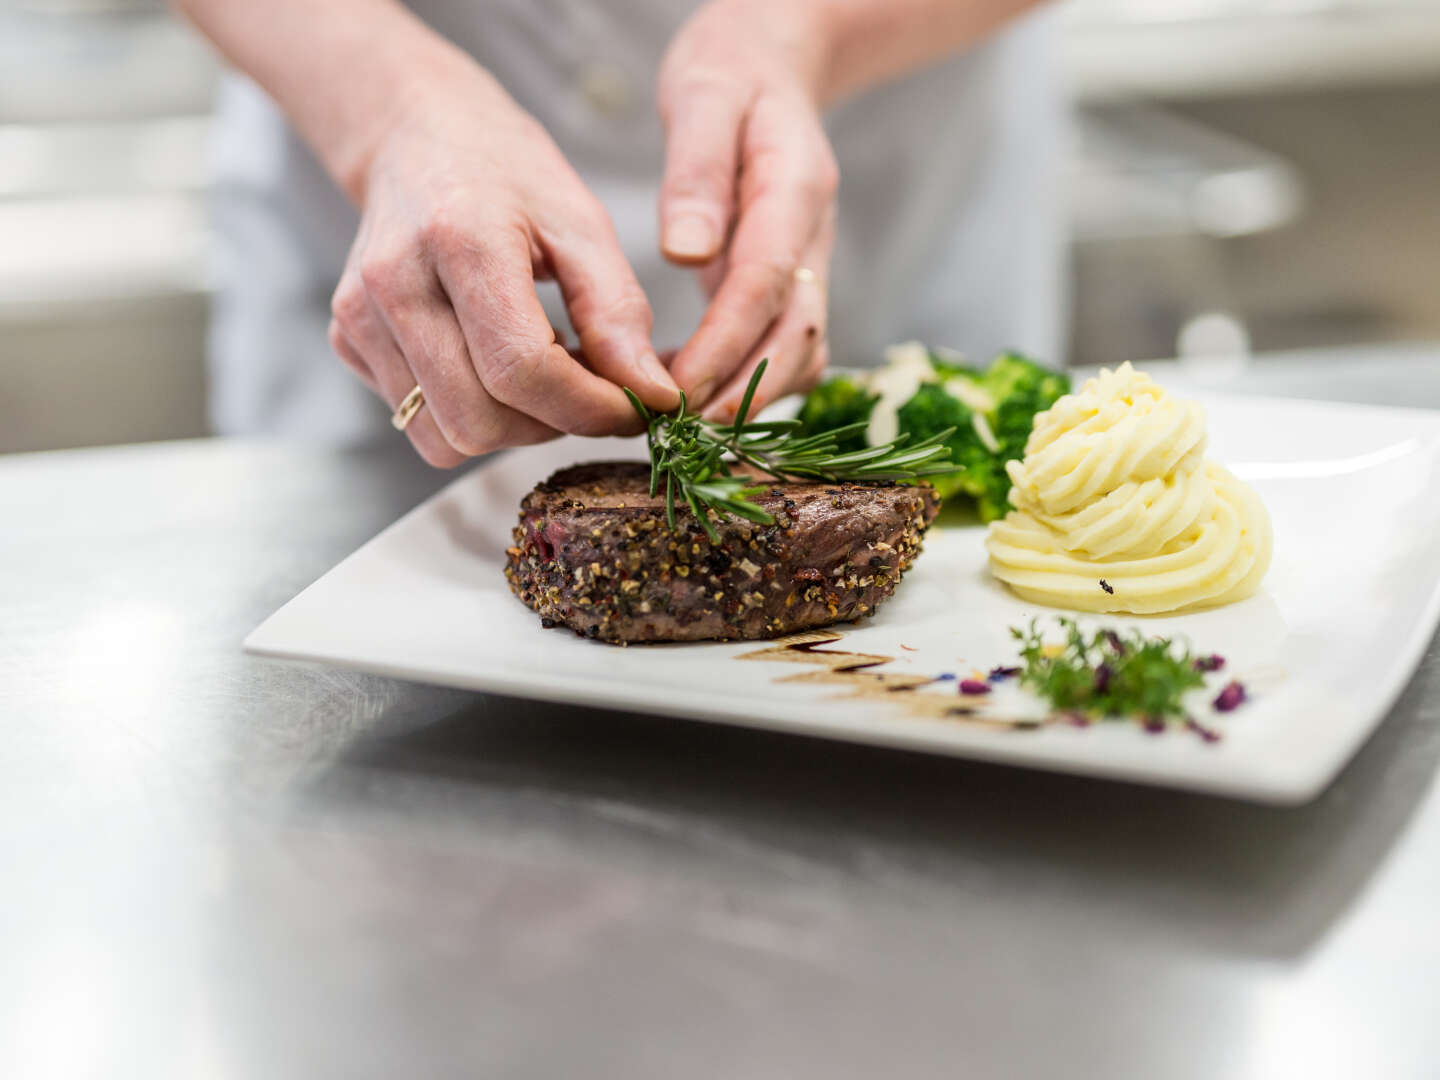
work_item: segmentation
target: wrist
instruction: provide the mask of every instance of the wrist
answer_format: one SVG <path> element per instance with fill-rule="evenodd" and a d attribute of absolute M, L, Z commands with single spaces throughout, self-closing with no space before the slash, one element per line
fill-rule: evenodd
<path fill-rule="evenodd" d="M 834 79 L 831 60 L 838 22 L 834 4 L 811 0 L 711 0 L 708 12 L 726 24 L 735 27 L 734 33 L 717 35 L 718 40 L 739 41 L 744 45 L 746 58 L 755 57 L 759 65 L 755 75 L 762 82 L 785 82 L 797 88 L 820 107 L 829 100 Z M 753 47 L 761 41 L 767 47 L 757 56 Z"/>
<path fill-rule="evenodd" d="M 871 69 L 875 57 L 887 55 L 892 47 L 898 12 L 894 10 L 902 5 L 902 0 L 794 0 L 794 6 L 804 9 L 818 56 L 815 78 L 816 98 L 823 109 L 877 81 Z"/>
<path fill-rule="evenodd" d="M 498 105 L 509 98 L 497 80 L 466 54 L 441 38 L 400 44 L 371 66 L 369 75 L 380 90 L 371 109 L 349 127 L 335 133 L 335 138 L 325 155 L 327 166 L 341 187 L 357 205 L 363 205 L 371 177 L 379 161 L 398 140 L 409 139 L 435 125 L 460 102 L 472 107 L 491 99 Z"/>

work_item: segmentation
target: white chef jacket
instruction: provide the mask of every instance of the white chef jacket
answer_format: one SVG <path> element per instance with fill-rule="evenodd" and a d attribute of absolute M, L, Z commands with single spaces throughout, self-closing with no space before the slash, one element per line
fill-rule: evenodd
<path fill-rule="evenodd" d="M 872 90 L 835 109 L 827 121 L 841 175 L 836 246 L 831 276 L 830 333 L 832 362 L 861 367 L 878 361 L 885 344 L 912 338 L 955 348 L 978 360 L 1009 346 L 1057 363 L 1061 360 L 1063 228 L 1057 171 L 1061 110 L 1050 52 L 1051 16 L 1038 11 L 969 53 Z M 217 120 L 217 292 L 210 343 L 212 421 L 225 434 L 271 433 L 337 444 L 363 443 L 388 430 L 387 411 L 329 350 L 329 303 L 357 225 L 356 213 L 269 100 L 253 84 L 234 76 L 222 88 Z M 486 67 L 542 123 L 613 218 L 622 246 L 654 308 L 656 347 L 682 345 L 699 321 L 705 302 L 693 272 L 667 265 L 658 251 L 657 199 L 665 152 L 653 93 L 665 46 L 699 0 L 412 0 L 415 12 Z M 554 326 L 568 327 L 554 286 L 539 287 Z"/>

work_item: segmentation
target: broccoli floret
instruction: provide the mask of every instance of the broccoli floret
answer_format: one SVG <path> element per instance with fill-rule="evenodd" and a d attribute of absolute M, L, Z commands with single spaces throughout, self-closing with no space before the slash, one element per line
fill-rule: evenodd
<path fill-rule="evenodd" d="M 1068 377 L 1045 367 L 1017 352 L 1006 352 L 998 355 L 980 376 L 980 383 L 999 400 L 1032 387 L 1046 386 L 1051 388 L 1060 387 L 1057 397 L 1069 389 Z"/>
<path fill-rule="evenodd" d="M 928 478 L 943 499 L 962 494 L 973 500 L 983 521 L 995 520 L 1007 514 L 1010 482 L 1004 466 L 1010 460 L 1022 457 L 1036 414 L 1048 408 L 1071 388 L 1068 376 L 1049 370 L 1017 353 L 1002 353 L 987 369 L 971 369 L 932 352 L 928 358 L 940 381 L 922 384 L 898 411 L 898 430 L 918 442 L 950 427 L 955 429 L 947 442 L 956 471 Z M 869 420 L 879 398 L 853 379 L 842 376 L 827 381 L 808 395 L 798 415 L 806 435 Z M 843 440 L 843 450 L 861 449 L 865 445 L 863 433 L 857 432 Z M 959 379 L 974 386 L 975 394 L 954 385 Z M 978 418 L 974 409 L 984 410 Z"/>
<path fill-rule="evenodd" d="M 944 355 L 931 351 L 929 357 L 931 365 L 942 380 L 957 376 L 975 378 L 980 375 L 979 370 L 963 364 L 954 358 L 957 354 Z"/>
<path fill-rule="evenodd" d="M 995 406 L 982 416 L 999 447 L 993 449 L 982 436 L 973 409 L 941 384 L 925 384 L 899 411 L 900 430 L 919 440 L 952 426 L 957 430 L 947 441 L 957 472 L 929 478 L 943 498 L 963 494 L 974 500 L 982 521 L 996 520 L 1008 512 L 1010 481 L 1004 465 L 1010 460 L 1022 457 L 1036 415 L 1069 391 L 1069 379 L 1014 353 L 1001 354 L 984 372 L 971 372 L 956 365 L 946 365 L 946 383 L 962 378 L 974 384 Z"/>
<path fill-rule="evenodd" d="M 1047 409 L 1062 396 L 1070 392 L 1071 386 L 1068 376 L 1048 369 L 1017 353 L 1009 352 L 1000 355 L 976 382 L 993 397 L 997 404 L 995 411 L 990 417 L 992 429 L 1000 446 L 1000 455 L 1006 459 L 1023 457 L 1025 444 L 1033 426 L 1034 415 Z"/>
<path fill-rule="evenodd" d="M 806 396 L 798 415 L 804 435 L 812 435 L 860 422 L 867 422 L 879 397 L 871 394 L 851 377 L 836 376 L 819 385 Z M 844 437 L 839 442 L 839 449 L 844 452 L 864 449 L 866 445 L 863 429 Z"/>
<path fill-rule="evenodd" d="M 978 443 L 978 438 L 974 429 L 971 410 L 937 383 L 928 383 L 921 386 L 898 411 L 898 425 L 900 433 L 909 435 L 912 443 L 924 440 L 948 428 L 956 428 L 945 444 L 952 450 L 952 461 L 959 463 L 958 451 Z M 936 479 L 947 481 L 951 478 L 943 475 Z"/>
<path fill-rule="evenodd" d="M 977 429 L 974 411 L 939 384 L 926 384 L 898 411 L 899 429 L 917 442 L 953 426 L 955 430 L 946 442 L 957 471 L 928 478 L 943 499 L 962 493 L 975 500 L 985 521 L 1002 513 L 1010 483 L 1004 473 L 1003 463 L 983 442 Z"/>

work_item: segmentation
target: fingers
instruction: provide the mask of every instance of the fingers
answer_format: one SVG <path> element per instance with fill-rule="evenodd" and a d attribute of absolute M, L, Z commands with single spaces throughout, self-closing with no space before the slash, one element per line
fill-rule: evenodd
<path fill-rule="evenodd" d="M 739 144 L 746 102 L 734 86 L 719 80 L 684 80 L 667 89 L 662 105 L 662 119 L 666 128 L 667 156 L 659 203 L 662 253 L 671 260 L 687 266 L 708 262 L 721 251 L 731 220 L 739 161 Z"/>
<path fill-rule="evenodd" d="M 561 289 L 571 321 L 579 337 L 579 349 L 592 370 L 617 386 L 631 388 L 645 404 L 662 411 L 673 410 L 679 403 L 678 387 L 655 353 L 651 339 L 653 316 L 650 305 L 621 249 L 610 220 L 597 202 L 582 208 L 567 206 L 564 226 L 541 233 L 542 251 Z"/>
<path fill-rule="evenodd" d="M 497 401 L 558 430 L 581 435 L 605 435 L 638 430 L 638 418 L 619 386 L 584 367 L 558 343 L 534 289 L 529 243 L 521 236 L 498 239 L 482 251 L 467 245 L 442 244 L 435 256 L 440 281 L 455 309 L 472 364 L 484 389 Z"/>
<path fill-rule="evenodd" d="M 393 411 L 414 384 L 412 380 L 405 389 L 398 389 L 411 377 L 397 348 L 391 340 L 384 350 L 374 339 L 366 342 L 365 351 L 345 334 L 337 320 L 332 320 L 329 333 L 330 344 L 335 351 Z M 405 433 L 425 461 L 436 468 L 452 468 L 466 461 L 466 456 L 450 446 L 441 433 L 430 411 L 422 407 L 406 427 Z"/>
<path fill-rule="evenodd" d="M 829 365 L 829 346 L 828 341 L 822 341 L 815 349 L 809 362 L 801 373 L 799 384 L 792 388 L 795 392 L 804 393 L 812 389 L 820 383 L 824 377 Z"/>
<path fill-rule="evenodd" d="M 804 103 L 777 99 L 759 101 L 746 121 L 741 202 L 737 225 L 727 253 L 728 269 L 697 331 L 678 356 L 671 372 L 697 406 L 705 406 L 730 380 L 742 358 L 750 358 L 787 307 L 796 284 L 795 274 L 832 212 L 836 184 L 834 160 L 813 109 Z"/>
<path fill-rule="evenodd" d="M 728 274 L 729 266 L 728 259 L 723 253 L 697 269 L 696 273 L 706 297 L 712 300 Z"/>
<path fill-rule="evenodd" d="M 753 400 L 752 410 L 757 411 L 786 394 L 808 389 L 823 371 L 828 355 L 825 338 L 828 312 L 828 296 L 825 280 L 817 275 L 814 279 L 797 282 L 788 307 L 741 367 L 718 391 L 703 412 L 707 418 L 722 422 L 733 420 L 752 374 L 762 359 L 767 360 L 766 370 Z M 815 245 L 807 254 L 807 267 L 812 261 L 822 270 L 828 265 L 829 247 L 828 242 Z"/>
<path fill-rule="evenodd" d="M 427 401 L 405 430 L 428 463 L 443 467 L 508 446 L 524 445 L 552 438 L 557 433 L 540 422 L 494 401 L 474 373 L 459 327 L 433 276 L 419 259 L 360 258 L 354 271 L 346 271 L 333 303 L 332 347 L 357 370 L 392 408 L 418 383 Z"/>

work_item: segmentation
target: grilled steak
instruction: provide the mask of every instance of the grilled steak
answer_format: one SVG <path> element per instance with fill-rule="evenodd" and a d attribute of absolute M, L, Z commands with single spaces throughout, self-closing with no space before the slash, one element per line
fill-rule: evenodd
<path fill-rule="evenodd" d="M 772 526 L 712 516 L 720 541 L 713 544 L 688 509 L 677 508 L 677 532 L 666 528 L 663 496 L 649 496 L 649 465 L 637 462 L 603 462 L 561 469 L 524 498 L 505 572 L 513 592 L 549 626 L 564 625 L 587 637 L 613 642 L 685 641 L 771 637 L 866 616 L 891 594 L 921 548 L 921 537 L 939 509 L 933 489 L 925 485 L 791 483 L 771 484 L 754 500 L 776 519 Z"/>

